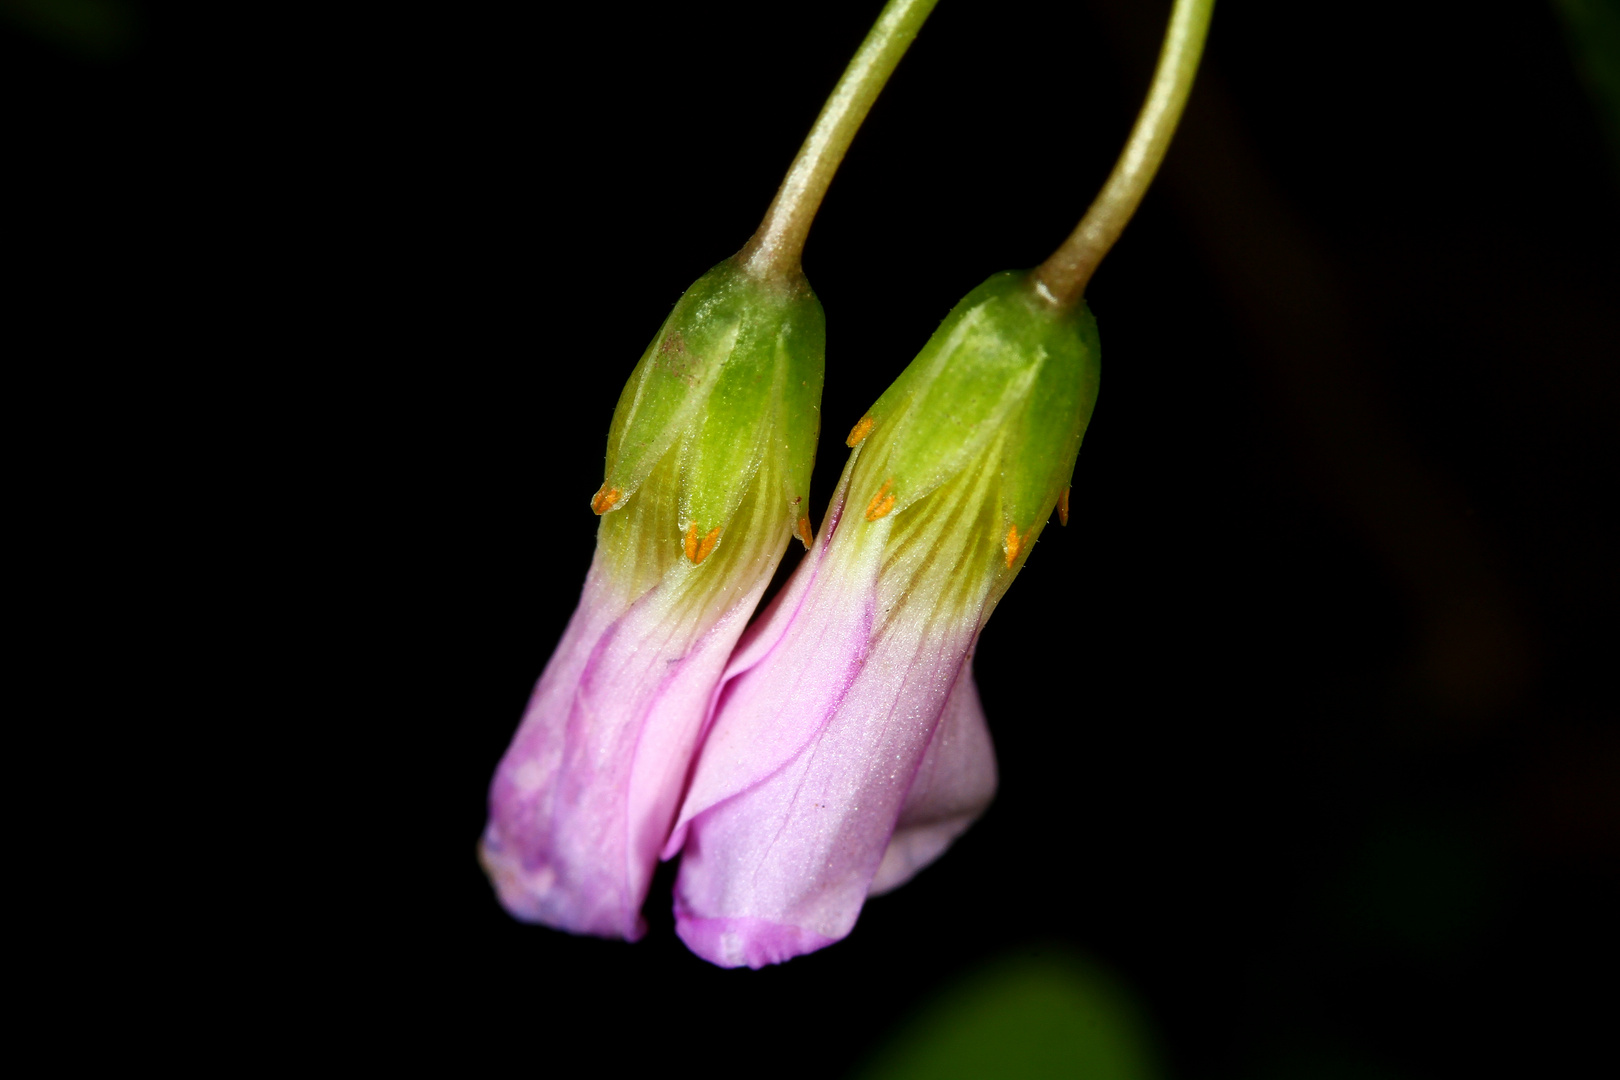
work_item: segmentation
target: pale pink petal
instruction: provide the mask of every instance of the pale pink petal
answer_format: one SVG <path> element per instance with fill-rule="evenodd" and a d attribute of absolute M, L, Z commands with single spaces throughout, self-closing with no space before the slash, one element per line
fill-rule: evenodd
<path fill-rule="evenodd" d="M 626 608 L 597 566 L 593 566 L 581 603 L 539 683 L 514 741 L 498 768 L 490 796 L 491 817 L 480 854 L 503 904 L 516 917 L 575 932 L 636 939 L 645 931 L 639 908 L 679 801 L 691 757 L 727 659 L 769 578 L 761 575 L 711 624 L 702 605 L 683 604 L 681 573 L 673 574 Z"/>
<path fill-rule="evenodd" d="M 880 550 L 874 547 L 863 552 L 846 550 L 842 565 L 829 565 L 828 546 L 836 532 L 841 499 L 835 496 L 834 509 L 815 546 L 795 573 L 792 583 L 756 626 L 728 668 L 718 707 L 677 823 L 663 854 L 670 859 L 683 845 L 687 824 L 701 811 L 757 783 L 798 754 L 818 735 L 857 675 L 871 631 Z M 813 587 L 826 573 L 838 573 L 838 588 Z M 751 721 L 762 714 L 775 719 L 763 728 Z"/>
<path fill-rule="evenodd" d="M 994 796 L 998 781 L 993 745 L 969 663 L 965 663 L 944 707 L 944 714 L 929 745 L 867 895 L 875 896 L 899 887 L 934 860 L 983 813 Z"/>
<path fill-rule="evenodd" d="M 867 642 L 841 605 L 812 606 L 808 600 L 797 624 L 783 636 L 783 644 L 805 642 L 803 654 L 782 648 L 726 686 L 716 734 L 732 715 L 748 716 L 736 702 L 762 701 L 792 708 L 779 689 L 785 683 L 816 704 L 832 704 L 818 733 L 784 761 L 775 723 L 740 724 L 718 767 L 734 784 L 712 788 L 721 796 L 705 806 L 695 783 L 682 816 L 690 821 L 676 893 L 677 931 L 693 950 L 716 964 L 760 966 L 842 938 L 852 929 L 976 634 L 977 618 L 913 619 L 891 624 Z M 854 678 L 840 694 L 819 693 L 795 679 L 807 662 L 838 676 L 858 663 Z M 699 771 L 707 765 L 711 749 L 705 745 Z M 771 721 L 788 719 L 780 712 L 770 712 Z M 799 729 L 812 728 L 813 714 Z"/>

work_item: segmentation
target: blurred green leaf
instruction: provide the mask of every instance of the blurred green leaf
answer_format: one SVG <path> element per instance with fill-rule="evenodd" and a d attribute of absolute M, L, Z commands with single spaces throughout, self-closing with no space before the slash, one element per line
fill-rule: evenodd
<path fill-rule="evenodd" d="M 1560 15 L 1582 79 L 1598 107 L 1606 128 L 1616 165 L 1620 169 L 1620 0 L 1554 0 L 1554 5 Z"/>
<path fill-rule="evenodd" d="M 900 1027 L 886 1047 L 858 1074 L 859 1080 L 1028 1080 L 1154 1080 L 1158 1075 L 1142 1013 L 1124 986 L 1093 965 L 1064 951 L 1011 957 L 970 975 L 948 988 Z"/>
<path fill-rule="evenodd" d="M 127 52 L 134 40 L 135 22 L 134 12 L 127 0 L 0 0 L 0 18 L 35 36 L 59 46 L 92 58 L 109 59 Z"/>

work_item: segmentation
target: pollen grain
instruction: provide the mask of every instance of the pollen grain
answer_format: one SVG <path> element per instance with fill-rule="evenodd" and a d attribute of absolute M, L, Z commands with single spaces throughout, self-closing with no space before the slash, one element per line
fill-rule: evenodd
<path fill-rule="evenodd" d="M 1066 487 L 1061 494 L 1058 500 L 1057 507 L 1060 523 L 1064 527 L 1068 524 L 1069 516 L 1069 502 L 1070 488 Z"/>
<path fill-rule="evenodd" d="M 622 494 L 621 490 L 604 483 L 591 500 L 592 509 L 597 515 L 601 515 L 612 510 Z"/>
<path fill-rule="evenodd" d="M 802 542 L 807 551 L 813 546 L 813 534 L 808 516 L 804 516 L 799 520 L 794 533 Z"/>
<path fill-rule="evenodd" d="M 893 479 L 892 477 L 885 480 L 866 508 L 865 516 L 868 521 L 875 521 L 887 515 L 893 508 L 896 501 L 895 496 L 888 493 Z"/>
<path fill-rule="evenodd" d="M 854 426 L 846 440 L 846 445 L 851 448 L 858 446 L 873 429 L 875 422 L 870 415 L 866 415 Z"/>

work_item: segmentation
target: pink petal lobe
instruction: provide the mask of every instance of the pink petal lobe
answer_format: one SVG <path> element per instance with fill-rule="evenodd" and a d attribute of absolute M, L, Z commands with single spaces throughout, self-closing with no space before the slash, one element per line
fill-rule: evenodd
<path fill-rule="evenodd" d="M 636 940 L 646 931 L 639 909 L 676 810 L 693 752 L 729 654 L 769 577 L 759 576 L 715 619 L 704 605 L 691 603 L 680 575 L 672 575 L 634 601 L 626 604 L 594 564 L 578 609 L 539 682 L 515 738 L 496 771 L 490 798 L 490 818 L 479 852 L 503 905 L 515 917 L 574 932 Z"/>
<path fill-rule="evenodd" d="M 750 918 L 704 918 L 686 913 L 676 899 L 677 933 L 693 952 L 719 966 L 730 968 L 746 966 L 756 970 L 827 946 L 836 940 L 799 927 Z"/>
<path fill-rule="evenodd" d="M 965 663 L 946 703 L 942 717 L 925 754 L 867 895 L 876 896 L 899 887 L 942 854 L 987 808 L 995 793 L 998 780 L 994 749 L 969 662 Z"/>
<path fill-rule="evenodd" d="M 735 722 L 734 737 L 717 769 L 731 784 L 702 792 L 695 782 L 682 815 L 690 820 L 676 891 L 677 930 L 696 953 L 718 964 L 775 962 L 843 938 L 855 923 L 976 634 L 977 618 L 945 620 L 915 618 L 892 623 L 865 644 L 845 611 L 829 603 L 820 622 L 811 617 L 785 635 L 777 651 L 725 688 L 713 731 Z M 821 677 L 807 687 L 793 677 L 807 666 L 849 681 L 837 694 Z M 809 740 L 781 761 L 787 746 L 776 727 L 798 727 L 798 738 L 818 720 Z M 796 719 L 783 714 L 797 704 L 787 693 L 797 694 L 824 713 Z M 700 776 L 714 751 L 713 735 L 699 762 Z M 724 935 L 705 929 L 713 919 L 724 921 Z M 850 680 L 848 660 L 861 659 Z"/>
<path fill-rule="evenodd" d="M 846 484 L 840 484 L 822 532 L 781 593 L 747 631 L 727 667 L 714 713 L 679 816 L 661 855 L 669 860 L 683 848 L 688 824 L 701 811 L 740 792 L 776 770 L 800 751 L 818 732 L 851 683 L 864 656 L 871 625 L 878 563 L 875 551 L 847 566 L 828 568 L 828 546 L 837 526 Z M 850 583 L 844 590 L 814 589 L 814 584 L 830 570 L 847 574 Z M 763 732 L 740 720 L 767 710 L 780 720 Z M 777 655 L 793 658 L 784 663 L 772 663 L 756 676 L 754 669 Z"/>

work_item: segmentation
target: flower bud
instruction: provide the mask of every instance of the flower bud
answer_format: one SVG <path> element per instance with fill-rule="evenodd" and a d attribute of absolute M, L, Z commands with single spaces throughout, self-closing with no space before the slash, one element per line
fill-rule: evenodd
<path fill-rule="evenodd" d="M 996 274 L 957 305 L 915 360 L 850 432 L 851 455 L 815 546 L 728 664 L 717 709 L 665 855 L 683 852 L 676 892 L 677 931 L 696 953 L 722 966 L 763 966 L 838 941 L 851 930 L 866 896 L 898 886 L 942 852 L 986 807 L 996 786 L 993 752 L 971 676 L 971 651 L 994 606 L 1022 565 L 1052 510 L 1063 499 L 1098 387 L 1099 349 L 1094 321 L 1085 307 L 1059 312 L 1035 295 L 1025 274 Z"/>
<path fill-rule="evenodd" d="M 774 474 L 793 527 L 803 516 L 818 429 L 825 335 L 821 305 L 802 277 L 787 287 L 752 278 L 731 258 L 704 275 L 682 297 L 631 376 L 617 406 L 609 436 L 605 481 L 591 502 L 598 515 L 621 508 L 662 465 L 674 471 L 667 491 L 683 521 L 683 553 L 695 563 L 703 560 L 685 550 L 684 532 L 696 529 L 699 551 L 712 551 L 762 466 Z"/>
<path fill-rule="evenodd" d="M 870 521 L 904 510 L 954 479 L 969 474 L 994 483 L 976 509 L 1000 520 L 1007 549 L 1003 568 L 1013 570 L 1068 483 L 1097 394 L 1099 350 L 1090 311 L 1055 313 L 1029 290 L 1024 274 L 1004 271 L 975 289 L 951 312 L 915 360 L 885 392 L 850 433 L 848 444 L 863 449 L 859 494 L 879 480 L 863 515 Z"/>
<path fill-rule="evenodd" d="M 495 773 L 481 857 L 507 910 L 519 918 L 581 933 L 637 939 L 644 929 L 639 912 L 729 654 L 794 533 L 809 547 L 811 536 L 804 508 L 818 430 L 824 347 L 823 310 L 801 275 L 786 286 L 753 278 L 732 259 L 709 271 L 681 298 L 639 363 L 621 395 L 610 430 L 605 479 L 591 503 L 600 518 L 597 548 L 580 603 L 534 692 L 520 727 Z"/>

